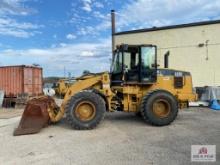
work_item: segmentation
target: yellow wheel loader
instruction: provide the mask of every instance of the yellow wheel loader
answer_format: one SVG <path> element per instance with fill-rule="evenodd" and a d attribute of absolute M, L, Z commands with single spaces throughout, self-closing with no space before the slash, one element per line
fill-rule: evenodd
<path fill-rule="evenodd" d="M 124 44 L 117 47 L 114 54 L 110 73 L 106 72 L 86 75 L 78 78 L 76 82 L 68 88 L 61 106 L 57 106 L 53 98 L 44 96 L 29 101 L 24 111 L 22 118 L 18 127 L 14 132 L 14 135 L 19 135 L 35 133 L 39 132 L 42 127 L 44 127 L 50 123 L 55 123 L 61 120 L 66 112 L 66 118 L 69 124 L 75 129 L 79 130 L 94 129 L 103 119 L 106 112 L 122 111 L 127 112 L 139 113 L 147 123 L 157 126 L 164 126 L 169 124 L 174 121 L 178 113 L 178 108 L 184 108 L 188 106 L 188 102 L 196 100 L 197 96 L 192 89 L 192 79 L 189 72 L 180 71 L 168 69 L 159 69 L 157 62 L 157 47 L 153 45 L 126 45 Z"/>

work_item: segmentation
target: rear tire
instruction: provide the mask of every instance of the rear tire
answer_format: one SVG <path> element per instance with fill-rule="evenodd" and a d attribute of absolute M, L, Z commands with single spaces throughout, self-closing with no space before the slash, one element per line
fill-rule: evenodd
<path fill-rule="evenodd" d="M 144 120 L 156 126 L 163 126 L 168 125 L 172 122 L 174 121 L 177 116 L 178 112 L 178 104 L 176 98 L 170 93 L 164 90 L 156 90 L 149 93 L 143 98 L 141 108 L 141 113 L 143 117 Z"/>
<path fill-rule="evenodd" d="M 96 127 L 101 121 L 104 117 L 106 109 L 104 100 L 97 94 L 91 91 L 87 90 L 78 93 L 73 96 L 72 97 L 67 104 L 65 108 L 67 117 L 67 120 L 74 129 L 81 130 L 92 129 Z"/>

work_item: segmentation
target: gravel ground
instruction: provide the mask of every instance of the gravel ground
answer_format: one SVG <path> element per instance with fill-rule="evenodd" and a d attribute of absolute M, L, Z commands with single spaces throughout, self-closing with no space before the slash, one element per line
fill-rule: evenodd
<path fill-rule="evenodd" d="M 21 116 L 23 112 L 23 109 L 16 109 L 12 108 L 8 109 L 4 108 L 1 108 L 0 111 L 0 119 L 8 119 L 19 116 Z M 5 120 L 1 120 L 3 121 Z"/>
<path fill-rule="evenodd" d="M 72 130 L 66 122 L 65 118 L 59 123 L 45 128 L 38 134 L 13 137 L 12 133 L 14 129 L 18 124 L 20 117 L 15 117 L 8 119 L 0 119 L 0 140 L 1 144 L 0 155 L 0 163 L 5 165 L 10 164 L 14 165 L 19 164 L 52 164 L 57 165 L 64 164 L 68 165 L 77 164 L 88 165 L 107 164 L 132 164 L 136 164 L 175 165 L 179 164 L 184 165 L 191 164 L 190 158 L 191 156 L 191 145 L 204 144 L 216 145 L 217 155 L 217 162 L 209 164 L 220 164 L 220 110 L 219 112 L 204 108 L 191 108 L 180 112 L 178 118 L 171 125 L 163 127 L 155 127 L 145 123 L 142 119 L 132 114 L 116 112 L 107 114 L 103 122 L 96 129 L 88 131 L 80 131 Z"/>

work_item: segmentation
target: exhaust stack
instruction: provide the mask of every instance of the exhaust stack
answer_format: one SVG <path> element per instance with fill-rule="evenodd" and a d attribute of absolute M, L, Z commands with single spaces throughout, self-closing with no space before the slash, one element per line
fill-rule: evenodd
<path fill-rule="evenodd" d="M 111 10 L 111 19 L 112 33 L 112 57 L 113 57 L 115 45 L 115 35 L 114 37 L 115 33 L 115 10 Z"/>
<path fill-rule="evenodd" d="M 164 68 L 169 68 L 169 59 L 170 51 L 167 51 L 165 55 L 164 56 Z"/>

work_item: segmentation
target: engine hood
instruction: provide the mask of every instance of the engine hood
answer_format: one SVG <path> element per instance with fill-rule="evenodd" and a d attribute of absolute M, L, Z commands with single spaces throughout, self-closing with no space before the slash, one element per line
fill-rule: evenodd
<path fill-rule="evenodd" d="M 170 69 L 158 69 L 157 72 L 158 75 L 169 76 L 177 76 L 175 75 L 189 76 L 191 75 L 190 72 L 178 70 Z"/>

